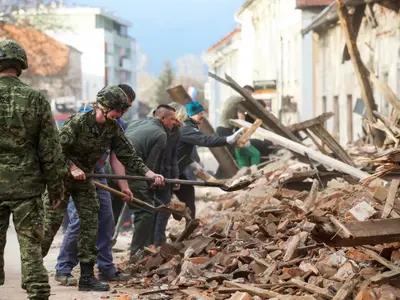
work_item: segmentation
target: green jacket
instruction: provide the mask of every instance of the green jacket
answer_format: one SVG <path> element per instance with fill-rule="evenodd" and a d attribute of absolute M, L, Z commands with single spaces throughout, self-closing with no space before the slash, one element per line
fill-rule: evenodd
<path fill-rule="evenodd" d="M 42 93 L 21 82 L 18 78 L 10 76 L 0 76 L 0 200 L 23 199 L 41 195 L 47 186 L 49 193 L 53 199 L 61 199 L 63 194 L 63 187 L 62 183 L 66 170 L 63 163 L 58 131 L 51 110 L 50 104 Z"/>
<path fill-rule="evenodd" d="M 167 141 L 167 130 L 159 119 L 153 118 L 148 119 L 131 121 L 128 125 L 127 129 L 125 133 L 127 137 L 131 142 L 149 169 L 154 171 L 157 165 L 159 157 L 166 145 Z"/>
<path fill-rule="evenodd" d="M 119 123 L 115 120 L 108 120 L 103 124 L 96 123 L 95 110 L 76 114 L 67 119 L 60 131 L 60 137 L 64 158 L 69 169 L 73 163 L 86 172 L 93 172 L 96 164 L 106 150 L 114 152 L 119 160 L 125 167 L 127 171 L 136 172 L 143 175 L 149 170 L 138 155 L 132 145 L 126 137 Z"/>

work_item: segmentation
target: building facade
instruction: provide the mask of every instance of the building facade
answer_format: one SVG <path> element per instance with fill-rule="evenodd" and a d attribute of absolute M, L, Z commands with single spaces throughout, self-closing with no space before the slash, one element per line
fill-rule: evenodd
<path fill-rule="evenodd" d="M 49 35 L 62 42 L 70 45 L 79 50 L 82 54 L 81 60 L 82 70 L 82 93 L 81 98 L 84 103 L 88 103 L 96 99 L 96 95 L 99 90 L 106 85 L 126 83 L 136 89 L 136 41 L 128 35 L 128 28 L 132 27 L 130 22 L 121 19 L 105 9 L 89 7 L 59 7 L 52 10 L 48 17 L 56 18 L 59 26 L 55 29 L 46 31 Z M 134 103 L 134 107 L 130 110 L 129 114 L 134 118 L 137 110 L 137 103 Z"/>
<path fill-rule="evenodd" d="M 208 49 L 201 59 L 207 64 L 209 72 L 213 73 L 224 79 L 226 73 L 236 79 L 240 78 L 239 67 L 239 59 L 240 57 L 239 52 L 241 40 L 241 30 L 239 26 L 230 33 Z M 205 87 L 205 96 L 209 103 L 208 114 L 209 114 L 208 119 L 215 129 L 219 124 L 220 119 L 219 118 L 223 104 L 230 96 L 238 94 L 233 89 L 209 77 Z M 239 81 L 239 84 L 245 84 Z"/>
<path fill-rule="evenodd" d="M 0 33 L 1 39 L 13 39 L 19 42 L 24 48 L 27 54 L 29 68 L 22 73 L 21 78 L 22 81 L 44 92 L 51 103 L 55 114 L 60 113 L 66 113 L 74 111 L 74 103 L 81 99 L 82 87 L 81 52 L 74 48 L 58 41 L 38 30 L 31 27 L 24 27 L 6 24 L 0 25 Z"/>
<path fill-rule="evenodd" d="M 345 44 L 345 38 L 343 30 L 338 21 L 336 6 L 332 5 L 317 17 L 312 24 L 304 29 L 303 33 L 314 37 L 317 42 L 318 52 L 315 67 L 316 100 L 315 107 L 318 115 L 331 110 L 335 115 L 327 123 L 327 129 L 343 144 L 349 143 L 364 135 L 362 126 L 363 112 L 363 103 L 355 69 L 351 60 L 343 61 L 343 52 Z M 400 98 L 400 18 L 399 13 L 375 3 L 371 8 L 373 18 L 363 18 L 357 38 L 357 43 L 363 63 L 382 81 L 389 85 L 395 94 Z M 379 112 L 389 117 L 392 107 L 374 86 L 374 97 Z"/>
<path fill-rule="evenodd" d="M 313 39 L 303 39 L 300 30 L 310 22 L 331 0 L 273 0 L 269 1 L 257 0 L 247 0 L 244 4 L 236 13 L 234 17 L 241 27 L 235 44 L 223 45 L 224 52 L 220 51 L 226 62 L 217 64 L 222 59 L 216 59 L 215 49 L 206 53 L 205 60 L 210 70 L 216 73 L 228 70 L 228 74 L 238 81 L 240 85 L 250 84 L 255 87 L 255 98 L 263 100 L 275 115 L 285 124 L 290 124 L 309 119 L 313 117 L 313 104 L 314 92 L 312 63 L 313 59 L 314 43 Z M 218 89 L 223 89 L 220 84 L 210 80 L 208 84 L 211 103 L 209 107 L 219 107 L 223 100 L 217 98 L 222 96 Z"/>

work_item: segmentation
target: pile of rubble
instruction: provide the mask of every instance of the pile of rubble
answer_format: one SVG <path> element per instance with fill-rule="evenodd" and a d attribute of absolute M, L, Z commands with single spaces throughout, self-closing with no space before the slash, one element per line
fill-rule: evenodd
<path fill-rule="evenodd" d="M 245 190 L 221 194 L 211 202 L 206 202 L 207 208 L 200 216 L 200 226 L 185 239 L 180 238 L 179 231 L 170 231 L 170 242 L 155 250 L 147 249 L 150 254 L 135 264 L 125 264 L 125 270 L 137 277 L 127 284 L 139 291 L 135 299 L 334 299 L 400 299 L 400 291 L 392 279 L 400 276 L 400 242 L 400 225 L 397 218 L 400 211 L 400 204 L 396 198 L 399 181 L 394 180 L 389 190 L 382 188 L 371 189 L 359 184 L 351 184 L 341 179 L 335 179 L 325 182 L 318 176 L 318 172 L 308 165 L 290 160 L 290 156 L 284 156 L 263 168 L 263 176 Z M 306 188 L 296 190 L 288 189 L 287 185 L 294 182 L 297 177 Z M 307 172 L 313 175 L 306 179 Z"/>

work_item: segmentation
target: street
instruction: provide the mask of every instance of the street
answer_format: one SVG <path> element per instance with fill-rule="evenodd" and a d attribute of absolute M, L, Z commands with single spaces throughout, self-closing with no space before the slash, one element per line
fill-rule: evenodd
<path fill-rule="evenodd" d="M 102 299 L 101 297 L 108 296 L 112 299 L 119 296 L 122 293 L 132 295 L 134 290 L 130 289 L 124 289 L 118 288 L 118 293 L 110 294 L 116 289 L 112 287 L 116 284 L 111 284 L 111 288 L 110 292 L 103 293 L 85 292 L 79 292 L 77 287 L 65 287 L 60 285 L 54 280 L 55 270 L 55 266 L 62 239 L 62 234 L 58 233 L 56 237 L 51 249 L 44 261 L 45 266 L 48 271 L 51 288 L 51 300 L 82 300 L 86 299 L 95 300 Z M 20 252 L 16 233 L 12 224 L 11 224 L 7 234 L 7 242 L 5 250 L 5 285 L 0 287 L 0 300 L 23 300 L 27 299 L 27 295 L 21 287 Z M 130 236 L 120 236 L 118 239 L 117 248 L 128 248 L 128 244 L 130 240 Z M 79 274 L 75 269 L 74 275 L 77 279 Z M 116 255 L 121 256 L 121 254 Z"/>

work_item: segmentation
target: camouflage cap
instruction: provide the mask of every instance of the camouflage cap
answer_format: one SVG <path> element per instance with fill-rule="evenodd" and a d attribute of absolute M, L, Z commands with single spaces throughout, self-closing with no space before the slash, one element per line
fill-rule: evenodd
<path fill-rule="evenodd" d="M 124 91 L 119 87 L 115 85 L 111 85 L 113 86 L 107 86 L 98 92 L 97 97 L 97 103 L 98 103 L 104 107 L 111 108 L 109 109 L 114 109 L 125 110 L 129 108 L 128 102 L 128 98 Z"/>
<path fill-rule="evenodd" d="M 13 40 L 1 40 L 0 43 L 0 61 L 7 60 L 15 60 L 21 63 L 21 68 L 24 70 L 28 68 L 28 62 L 25 50 L 24 49 L 17 41 Z"/>

